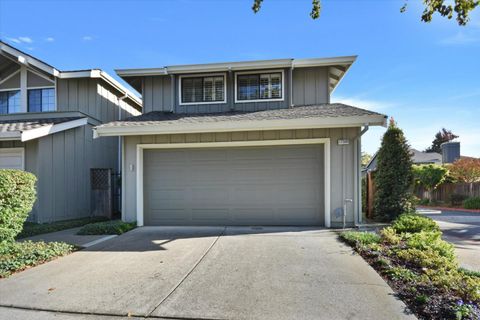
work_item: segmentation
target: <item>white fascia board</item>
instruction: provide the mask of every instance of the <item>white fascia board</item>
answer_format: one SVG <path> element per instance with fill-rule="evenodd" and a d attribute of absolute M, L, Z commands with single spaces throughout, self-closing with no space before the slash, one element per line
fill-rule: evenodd
<path fill-rule="evenodd" d="M 21 140 L 21 132 L 19 131 L 10 131 L 6 132 L 1 132 L 0 135 L 0 141 L 17 140 Z"/>
<path fill-rule="evenodd" d="M 21 64 L 33 66 L 45 72 L 54 76 L 58 75 L 59 71 L 53 67 L 41 61 L 10 46 L 0 41 L 0 50 L 7 53 L 12 56 L 16 57 Z"/>
<path fill-rule="evenodd" d="M 129 126 L 115 127 L 98 127 L 94 128 L 94 138 L 105 136 L 121 136 L 144 135 L 167 134 L 201 133 L 214 132 L 232 132 L 245 131 L 268 130 L 302 129 L 325 128 L 352 127 L 361 127 L 366 125 L 373 126 L 383 126 L 387 123 L 384 115 L 373 115 L 371 116 L 345 117 L 329 118 L 318 118 L 279 120 L 242 121 L 232 122 L 228 121 L 222 122 L 210 122 L 194 124 L 189 124 L 185 123 L 179 124 L 169 124 L 168 120 L 157 124 L 145 124 Z"/>
<path fill-rule="evenodd" d="M 274 68 L 287 68 L 292 67 L 296 68 L 322 66 L 339 65 L 350 65 L 356 60 L 357 56 L 341 56 L 343 57 L 322 58 L 300 59 L 285 59 L 263 60 L 239 62 L 216 63 L 202 64 L 180 65 L 168 66 L 157 68 L 122 69 L 114 70 L 121 77 L 150 76 L 159 75 L 188 73 L 207 72 L 220 72 L 225 71 L 265 69 Z"/>
<path fill-rule="evenodd" d="M 358 56 L 341 56 L 343 57 L 321 58 L 299 59 L 293 60 L 293 68 L 310 67 L 330 66 L 335 65 L 345 65 L 345 64 L 349 65 L 353 64 L 356 60 Z"/>
<path fill-rule="evenodd" d="M 44 126 L 37 128 L 23 131 L 21 134 L 21 141 L 23 142 L 35 139 L 55 133 L 71 129 L 85 125 L 88 123 L 88 118 L 83 118 L 70 121 L 57 124 L 53 124 Z"/>
<path fill-rule="evenodd" d="M 111 85 L 136 103 L 141 107 L 142 105 L 142 100 L 136 95 L 128 89 L 126 88 L 116 80 L 105 72 L 101 70 L 97 69 L 93 69 L 91 70 L 82 71 L 78 71 L 60 72 L 59 78 L 63 79 L 82 78 L 98 78 L 102 79 Z"/>

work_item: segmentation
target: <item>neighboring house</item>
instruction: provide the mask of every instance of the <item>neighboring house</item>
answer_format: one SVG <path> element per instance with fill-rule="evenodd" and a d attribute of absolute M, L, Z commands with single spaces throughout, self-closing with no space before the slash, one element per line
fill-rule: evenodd
<path fill-rule="evenodd" d="M 141 114 L 141 100 L 101 70 L 61 71 L 0 41 L 0 168 L 24 169 L 37 175 L 37 200 L 29 219 L 36 222 L 48 222 L 89 216 L 91 212 L 90 201 L 90 168 L 111 168 L 117 173 L 119 168 L 119 139 L 111 138 L 100 140 L 93 140 L 92 127 L 103 123 Z"/>
<path fill-rule="evenodd" d="M 138 225 L 302 225 L 341 226 L 346 205 L 346 224 L 353 225 L 361 220 L 360 212 L 361 136 L 370 126 L 386 126 L 386 116 L 381 114 L 337 103 L 330 103 L 331 94 L 357 57 L 339 57 L 312 59 L 290 59 L 172 66 L 160 68 L 117 70 L 117 74 L 143 94 L 143 115 L 96 126 L 95 137 L 123 136 L 123 220 L 137 221 Z"/>
<path fill-rule="evenodd" d="M 412 159 L 413 163 L 417 165 L 426 164 L 437 164 L 441 165 L 443 163 L 442 154 L 434 152 L 425 152 L 421 151 L 411 148 L 410 151 L 412 155 Z M 377 152 L 372 158 L 363 171 L 375 171 L 377 167 Z"/>

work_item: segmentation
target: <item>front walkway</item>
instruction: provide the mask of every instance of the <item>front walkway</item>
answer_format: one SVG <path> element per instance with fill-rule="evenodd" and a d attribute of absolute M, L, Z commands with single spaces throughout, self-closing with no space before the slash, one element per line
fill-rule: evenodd
<path fill-rule="evenodd" d="M 339 240 L 335 231 L 315 228 L 297 228 L 199 227 L 193 228 L 143 227 L 73 254 L 0 280 L 0 318 L 32 318 L 32 312 L 23 309 L 43 310 L 47 315 L 75 319 L 80 315 L 117 316 L 165 317 L 169 319 L 406 319 L 416 319 L 405 312 L 405 305 L 395 297 L 391 289 L 367 263 Z"/>
<path fill-rule="evenodd" d="M 480 213 L 465 212 L 457 211 L 450 211 L 442 210 L 441 214 L 426 215 L 437 221 L 443 233 L 444 239 L 454 244 L 456 249 L 456 252 L 462 267 L 480 272 Z"/>
<path fill-rule="evenodd" d="M 21 239 L 18 241 L 24 241 L 29 240 L 34 241 L 57 242 L 64 242 L 80 247 L 85 248 L 111 238 L 115 237 L 115 235 L 77 235 L 77 233 L 82 227 L 67 229 L 55 232 L 42 234 L 26 238 Z"/>

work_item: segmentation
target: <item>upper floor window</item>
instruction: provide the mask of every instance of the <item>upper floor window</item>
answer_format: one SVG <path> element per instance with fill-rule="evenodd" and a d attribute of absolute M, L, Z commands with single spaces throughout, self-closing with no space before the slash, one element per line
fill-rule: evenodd
<path fill-rule="evenodd" d="M 36 112 L 55 111 L 55 88 L 43 88 L 41 89 L 28 89 L 28 112 Z"/>
<path fill-rule="evenodd" d="M 237 87 L 236 98 L 237 102 L 249 102 L 257 100 L 263 101 L 268 100 L 283 100 L 283 76 L 282 72 L 275 72 L 273 73 L 243 74 L 238 74 L 236 83 Z"/>
<path fill-rule="evenodd" d="M 211 103 L 225 103 L 225 75 L 217 75 L 213 76 L 189 77 L 180 77 L 181 89 L 180 87 L 181 95 L 181 104 Z"/>
<path fill-rule="evenodd" d="M 9 91 L 1 91 L 0 94 L 0 114 L 4 114 L 15 113 L 20 112 L 21 104 L 20 100 L 21 98 L 20 90 L 11 90 Z"/>

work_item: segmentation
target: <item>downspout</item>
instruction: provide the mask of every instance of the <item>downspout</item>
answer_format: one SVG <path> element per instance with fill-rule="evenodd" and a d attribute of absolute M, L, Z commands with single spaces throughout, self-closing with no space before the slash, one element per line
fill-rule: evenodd
<path fill-rule="evenodd" d="M 357 216 L 355 220 L 354 218 L 354 223 L 355 227 L 362 223 L 362 197 L 361 174 L 361 138 L 369 129 L 369 124 L 367 123 L 357 136 L 354 138 L 355 158 L 355 178 L 354 176 L 355 183 L 355 187 L 357 202 L 356 201 L 357 209 Z"/>
<path fill-rule="evenodd" d="M 117 160 L 118 164 L 118 171 L 121 175 L 122 173 L 122 161 L 121 157 L 122 147 L 122 138 L 120 135 L 118 138 L 118 148 L 117 152 L 118 156 Z M 122 110 L 121 105 L 121 101 L 122 101 L 130 96 L 127 94 L 124 95 L 118 98 L 118 121 L 122 120 L 122 113 L 121 115 Z"/>
<path fill-rule="evenodd" d="M 293 70 L 294 68 L 293 61 L 289 70 L 289 106 L 290 108 L 294 107 L 293 102 Z"/>

